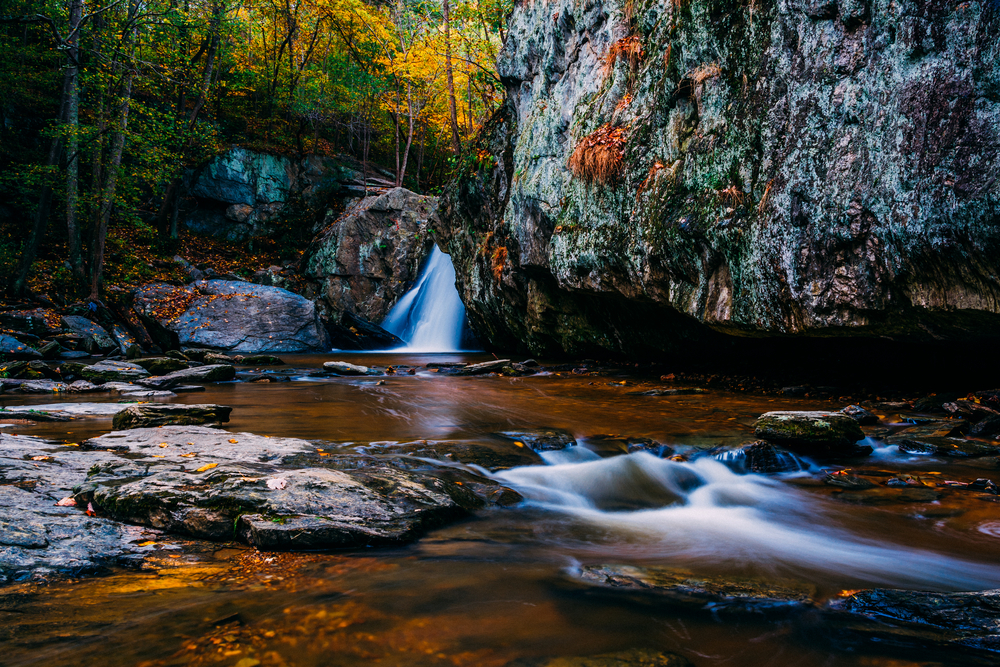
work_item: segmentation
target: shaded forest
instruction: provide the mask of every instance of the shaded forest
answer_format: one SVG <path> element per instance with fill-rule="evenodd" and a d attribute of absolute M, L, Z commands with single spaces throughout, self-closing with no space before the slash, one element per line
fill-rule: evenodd
<path fill-rule="evenodd" d="M 393 175 L 395 183 L 420 193 L 434 193 L 455 169 L 463 147 L 500 102 L 502 89 L 495 71 L 496 55 L 504 40 L 509 0 L 438 0 L 367 4 L 359 0 L 164 0 L 68 1 L 6 0 L 0 18 L 0 259 L 5 291 L 10 298 L 98 299 L 107 285 L 134 284 L 157 277 L 158 260 L 186 248 L 193 255 L 219 246 L 210 239 L 189 239 L 179 218 L 185 172 L 235 145 L 270 154 L 344 156 Z M 300 249 L 309 237 L 300 218 L 286 217 L 284 234 L 227 251 L 256 266 Z"/>

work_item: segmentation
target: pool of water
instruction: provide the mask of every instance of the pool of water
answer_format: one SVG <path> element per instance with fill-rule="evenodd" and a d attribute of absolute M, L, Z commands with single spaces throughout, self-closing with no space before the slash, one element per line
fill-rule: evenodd
<path fill-rule="evenodd" d="M 844 589 L 879 586 L 934 590 L 975 590 L 1000 587 L 1000 506 L 981 494 L 946 491 L 905 501 L 873 491 L 866 496 L 823 485 L 819 468 L 780 476 L 738 475 L 713 460 L 669 461 L 644 453 L 602 459 L 591 444 L 607 434 L 649 438 L 680 450 L 738 444 L 752 439 L 752 422 L 768 410 L 840 409 L 840 402 L 717 392 L 659 397 L 632 395 L 644 383 L 623 373 L 608 375 L 558 373 L 520 378 L 443 376 L 424 366 L 432 362 L 486 360 L 486 355 L 336 355 L 353 363 L 414 365 L 418 373 L 380 378 L 325 378 L 312 375 L 329 356 L 288 356 L 290 383 L 225 383 L 171 400 L 188 403 L 220 403 L 234 407 L 228 430 L 360 444 L 419 439 L 485 439 L 504 429 L 552 427 L 570 430 L 581 444 L 570 451 L 546 454 L 547 464 L 496 474 L 528 500 L 512 508 L 484 510 L 473 518 L 432 532 L 408 548 L 331 553 L 265 554 L 242 546 L 175 540 L 143 570 L 44 586 L 21 584 L 0 589 L 0 621 L 7 626 L 0 665 L 415 665 L 494 666 L 549 656 L 587 655 L 638 647 L 680 653 L 698 667 L 965 665 L 963 657 L 916 655 L 876 644 L 853 644 L 825 625 L 749 616 L 726 617 L 671 608 L 650 597 L 605 591 L 581 585 L 570 575 L 582 565 L 612 563 L 677 567 L 701 575 L 750 576 L 811 586 L 820 600 Z M 864 467 L 871 474 L 920 473 L 967 481 L 991 475 L 994 459 L 952 464 L 880 450 Z M 15 431 L 73 443 L 108 431 L 108 419 L 16 427 Z M 115 399 L 85 397 L 3 397 L 3 405 Z"/>

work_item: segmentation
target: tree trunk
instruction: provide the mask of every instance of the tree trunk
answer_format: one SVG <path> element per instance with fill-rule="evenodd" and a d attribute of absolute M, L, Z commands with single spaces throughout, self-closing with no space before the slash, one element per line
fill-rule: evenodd
<path fill-rule="evenodd" d="M 110 145 L 110 151 L 103 190 L 101 194 L 101 202 L 91 250 L 91 279 L 89 300 L 99 301 L 99 290 L 103 272 L 105 243 L 109 221 L 114 207 L 117 182 L 125 143 L 134 74 L 133 63 L 119 60 L 115 69 L 119 72 L 123 72 L 122 89 Z M 120 55 L 121 59 L 131 60 L 135 47 L 134 26 L 123 36 L 122 43 L 127 52 Z M 128 18 L 131 22 L 139 11 L 138 0 L 134 0 L 130 6 Z"/>
<path fill-rule="evenodd" d="M 457 115 L 457 103 L 455 91 L 453 69 L 451 55 L 450 22 L 450 0 L 444 0 L 442 5 L 445 31 L 445 66 L 448 91 L 452 146 L 455 155 L 459 155 L 461 144 Z"/>
<path fill-rule="evenodd" d="M 79 37 L 83 12 L 83 0 L 70 0 L 69 35 L 67 39 L 66 100 L 67 140 L 66 213 L 69 261 L 74 275 L 81 283 L 84 279 L 84 273 L 81 244 L 81 236 L 77 221 L 77 210 L 79 199 Z"/>
<path fill-rule="evenodd" d="M 45 232 L 51 207 L 52 191 L 52 185 L 48 183 L 40 187 L 38 195 L 39 204 L 35 214 L 31 230 L 26 245 L 22 248 L 18 268 L 11 289 L 13 296 L 18 297 L 23 296 L 27 291 L 27 283 L 30 270 L 36 256 L 38 247 Z M 50 144 L 50 149 L 46 163 L 48 167 L 58 166 L 62 152 L 63 143 L 60 137 L 52 137 Z M 64 74 L 63 87 L 58 122 L 63 122 L 66 116 L 67 98 L 69 83 L 68 79 L 69 75 L 68 70 Z"/>

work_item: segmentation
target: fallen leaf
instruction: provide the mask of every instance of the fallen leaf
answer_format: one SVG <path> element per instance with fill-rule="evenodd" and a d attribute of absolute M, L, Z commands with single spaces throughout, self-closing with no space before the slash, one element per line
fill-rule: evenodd
<path fill-rule="evenodd" d="M 165 448 L 169 446 L 168 443 L 167 443 L 163 442 L 165 443 L 160 443 L 158 446 L 161 448 Z"/>
<path fill-rule="evenodd" d="M 216 463 L 211 463 L 203 466 L 195 470 L 197 471 L 194 472 L 203 472 L 209 470 L 218 466 L 218 464 Z"/>
<path fill-rule="evenodd" d="M 157 542 L 153 541 L 149 540 L 151 541 L 146 541 L 142 542 L 137 545 L 138 546 L 142 547 L 143 546 L 152 546 L 157 544 Z"/>
<path fill-rule="evenodd" d="M 73 447 L 79 447 L 79 444 L 77 443 L 67 443 L 62 446 Z"/>
<path fill-rule="evenodd" d="M 274 490 L 280 490 L 285 488 L 287 484 L 286 480 L 282 478 L 275 478 L 271 479 L 268 479 L 266 483 L 268 488 Z"/>
<path fill-rule="evenodd" d="M 164 458 L 167 456 L 165 455 L 152 455 L 153 458 Z"/>
<path fill-rule="evenodd" d="M 187 458 L 194 457 L 198 454 L 194 452 L 189 452 L 191 453 L 182 454 L 179 456 Z"/>
<path fill-rule="evenodd" d="M 65 497 L 57 502 L 55 506 L 76 506 L 76 502 L 74 498 L 70 497 Z"/>
<path fill-rule="evenodd" d="M 30 460 L 37 461 L 48 461 L 52 460 L 52 456 L 33 456 Z"/>
<path fill-rule="evenodd" d="M 234 444 L 238 443 L 238 440 L 236 439 L 232 439 L 232 438 L 227 441 Z"/>
<path fill-rule="evenodd" d="M 88 502 L 86 513 L 87 516 L 91 516 L 92 517 L 96 516 L 96 512 L 93 507 L 92 503 Z"/>

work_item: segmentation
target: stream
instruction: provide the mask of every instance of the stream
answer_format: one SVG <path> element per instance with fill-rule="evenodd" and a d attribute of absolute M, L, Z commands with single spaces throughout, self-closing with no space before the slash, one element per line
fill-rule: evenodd
<path fill-rule="evenodd" d="M 547 464 L 500 471 L 494 476 L 526 497 L 515 507 L 483 509 L 472 518 L 431 532 L 409 547 L 322 553 L 261 553 L 239 544 L 217 544 L 148 534 L 162 546 L 140 571 L 118 570 L 107 576 L 41 585 L 25 583 L 0 588 L 0 618 L 6 627 L 2 665 L 401 665 L 505 666 L 547 657 L 588 655 L 638 648 L 678 653 L 697 667 L 827 666 L 840 667 L 968 664 L 962 656 L 923 655 L 844 640 L 833 627 L 751 615 L 737 617 L 679 610 L 647 596 L 585 587 L 571 576 L 581 566 L 607 564 L 677 567 L 698 576 L 745 576 L 812 587 L 818 600 L 848 589 L 878 586 L 940 591 L 979 590 L 1000 586 L 1000 518 L 997 504 L 978 494 L 946 493 L 888 497 L 877 488 L 867 497 L 822 484 L 819 466 L 783 475 L 739 475 L 711 457 L 682 462 L 643 452 L 605 458 L 598 435 L 613 434 L 649 438 L 682 451 L 748 442 L 755 418 L 768 410 L 840 409 L 842 402 L 720 392 L 672 396 L 632 396 L 637 384 L 624 372 L 608 376 L 555 373 L 520 378 L 443 376 L 424 366 L 429 363 L 487 360 L 486 355 L 401 353 L 376 355 L 282 356 L 289 365 L 273 372 L 292 376 L 290 383 L 222 383 L 172 400 L 187 403 L 218 403 L 234 407 L 228 430 L 347 443 L 425 439 L 491 440 L 502 430 L 548 427 L 567 429 L 577 437 L 577 447 L 543 454 Z M 954 480 L 990 476 L 994 459 L 947 463 L 879 448 L 862 466 L 872 474 L 941 473 Z M 316 377 L 315 370 L 332 357 L 358 363 L 417 365 L 417 374 L 374 378 Z M 86 418 L 72 422 L 18 426 L 16 432 L 74 443 L 109 431 L 108 419 Z M 54 403 L 52 396 L 5 398 L 5 405 Z"/>

